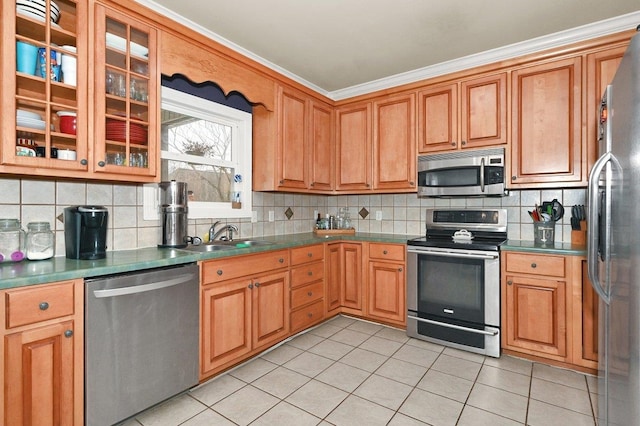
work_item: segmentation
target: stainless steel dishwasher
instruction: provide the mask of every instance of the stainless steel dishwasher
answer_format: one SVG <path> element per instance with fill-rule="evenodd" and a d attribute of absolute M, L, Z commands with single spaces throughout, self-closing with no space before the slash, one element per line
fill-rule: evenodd
<path fill-rule="evenodd" d="M 198 384 L 199 277 L 198 268 L 195 264 L 148 270 L 86 280 L 85 297 L 85 424 L 102 426 L 114 424 Z"/>

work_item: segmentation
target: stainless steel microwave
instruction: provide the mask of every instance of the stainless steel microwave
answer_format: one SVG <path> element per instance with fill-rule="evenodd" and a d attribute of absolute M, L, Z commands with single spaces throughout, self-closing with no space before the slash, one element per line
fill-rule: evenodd
<path fill-rule="evenodd" d="M 418 174 L 418 196 L 433 197 L 482 196 L 505 196 L 505 152 L 504 148 L 489 149 L 419 156 L 417 168 Z"/>

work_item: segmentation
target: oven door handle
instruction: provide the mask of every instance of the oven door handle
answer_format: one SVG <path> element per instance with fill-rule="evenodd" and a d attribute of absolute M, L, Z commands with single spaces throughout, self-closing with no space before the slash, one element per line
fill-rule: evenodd
<path fill-rule="evenodd" d="M 475 329 L 446 323 L 436 321 L 417 317 L 416 316 L 408 315 L 407 319 L 412 319 L 417 321 L 440 326 L 470 332 L 477 334 L 492 336 L 496 336 L 499 332 L 499 330 L 489 331 Z"/>
<path fill-rule="evenodd" d="M 484 156 L 481 160 L 480 169 L 480 189 L 483 194 L 485 191 L 485 160 Z"/>
<path fill-rule="evenodd" d="M 446 257 L 464 258 L 471 259 L 495 259 L 499 257 L 498 254 L 493 255 L 485 254 L 457 253 L 444 251 L 420 250 L 416 250 L 408 249 L 407 251 L 408 253 L 436 255 Z"/>

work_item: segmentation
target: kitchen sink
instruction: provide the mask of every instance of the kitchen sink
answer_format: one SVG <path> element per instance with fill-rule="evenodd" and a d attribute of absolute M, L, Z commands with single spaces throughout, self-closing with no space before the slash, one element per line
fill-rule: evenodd
<path fill-rule="evenodd" d="M 184 249 L 186 250 L 200 252 L 210 252 L 222 250 L 230 250 L 240 248 L 245 248 L 261 246 L 266 246 L 274 244 L 273 242 L 263 240 L 241 239 L 236 239 L 230 241 L 216 240 L 212 242 L 205 243 L 198 245 L 190 245 Z"/>
<path fill-rule="evenodd" d="M 263 240 L 241 239 L 236 239 L 229 241 L 215 241 L 208 244 L 219 245 L 224 247 L 239 248 L 243 248 L 261 246 L 267 246 L 275 243 L 269 241 Z"/>

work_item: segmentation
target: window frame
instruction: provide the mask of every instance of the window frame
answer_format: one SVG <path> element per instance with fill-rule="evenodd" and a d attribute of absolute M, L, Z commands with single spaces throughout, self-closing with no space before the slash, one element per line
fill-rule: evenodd
<path fill-rule="evenodd" d="M 190 201 L 188 205 L 189 209 L 188 219 L 233 218 L 251 218 L 252 214 L 252 114 L 184 92 L 163 86 L 161 90 L 161 108 L 213 122 L 220 122 L 227 126 L 232 127 L 232 134 L 231 161 L 217 160 L 216 164 L 234 168 L 236 174 L 242 174 L 242 183 L 234 183 L 234 191 L 241 192 L 241 208 L 232 208 L 231 202 L 212 202 Z M 145 184 L 144 189 L 144 220 L 159 220 L 159 189 L 158 184 Z M 186 154 L 177 154 L 162 150 L 162 143 L 159 143 L 160 159 L 159 171 L 163 169 L 162 160 L 170 160 L 185 161 L 201 164 L 211 164 L 213 161 Z"/>

